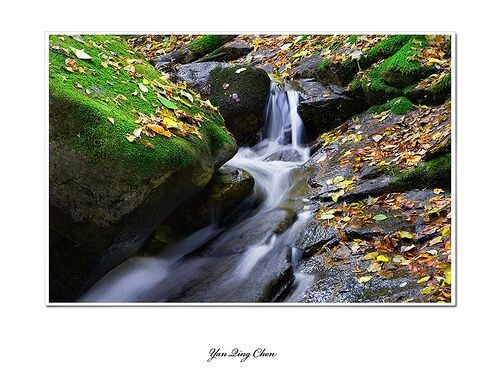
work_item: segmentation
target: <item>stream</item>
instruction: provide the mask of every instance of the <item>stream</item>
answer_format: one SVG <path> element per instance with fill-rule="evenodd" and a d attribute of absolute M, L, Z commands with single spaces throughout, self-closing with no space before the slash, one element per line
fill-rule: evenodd
<path fill-rule="evenodd" d="M 225 166 L 244 169 L 252 175 L 255 181 L 253 195 L 233 214 L 235 218 L 225 226 L 221 226 L 216 222 L 196 232 L 154 257 L 133 257 L 121 264 L 106 275 L 80 298 L 79 302 L 215 302 L 219 303 L 268 302 L 281 301 L 298 302 L 313 278 L 295 272 L 300 262 L 302 251 L 294 247 L 298 235 L 312 217 L 302 199 L 300 187 L 305 181 L 305 173 L 301 166 L 309 159 L 309 149 L 303 146 L 305 139 L 305 128 L 296 110 L 301 98 L 297 91 L 286 90 L 273 82 L 266 109 L 265 123 L 262 128 L 259 143 L 252 147 L 241 147 L 237 153 Z"/>

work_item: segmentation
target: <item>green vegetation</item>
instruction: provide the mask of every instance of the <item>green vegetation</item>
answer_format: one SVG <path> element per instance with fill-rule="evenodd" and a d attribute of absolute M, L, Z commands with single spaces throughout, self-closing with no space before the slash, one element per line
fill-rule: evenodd
<path fill-rule="evenodd" d="M 352 44 L 356 42 L 359 36 L 360 35 L 350 35 L 347 40 L 347 43 Z"/>
<path fill-rule="evenodd" d="M 237 36 L 234 35 L 206 35 L 195 40 L 188 44 L 188 48 L 193 54 L 195 58 L 198 58 L 213 51 L 231 40 Z"/>
<path fill-rule="evenodd" d="M 435 69 L 428 67 L 424 67 L 418 60 L 418 56 L 421 50 L 426 47 L 426 39 L 421 35 L 410 40 L 394 54 L 382 62 L 368 70 L 352 81 L 351 85 L 351 89 L 357 94 L 364 97 L 372 104 L 380 104 L 396 97 L 404 95 L 403 88 L 425 77 Z"/>
<path fill-rule="evenodd" d="M 413 109 L 414 106 L 411 101 L 404 97 L 399 97 L 393 99 L 389 101 L 384 104 L 371 107 L 367 112 L 374 113 L 378 113 L 383 112 L 389 110 L 394 113 L 400 115 L 406 114 L 408 112 Z"/>
<path fill-rule="evenodd" d="M 402 172 L 396 176 L 396 178 L 392 185 L 394 189 L 399 191 L 403 190 L 418 189 L 437 187 L 442 187 L 447 189 L 451 189 L 451 175 L 452 171 L 451 166 L 451 154 L 449 153 L 444 155 L 439 156 L 412 169 Z"/>
<path fill-rule="evenodd" d="M 409 39 L 415 37 L 410 35 L 392 35 L 383 39 L 369 50 L 367 52 L 360 60 L 361 66 L 365 68 L 378 61 L 386 58 L 393 55 L 407 43 Z"/>
<path fill-rule="evenodd" d="M 201 108 L 198 101 L 176 104 L 180 109 L 192 114 L 202 113 L 204 118 L 199 130 L 202 135 L 202 141 L 194 135 L 169 138 L 159 135 L 154 138 L 148 138 L 146 143 L 130 142 L 125 138 L 140 126 L 136 122 L 140 112 L 148 116 L 154 114 L 156 109 L 160 105 L 153 81 L 169 85 L 174 91 L 178 91 L 178 87 L 161 78 L 160 74 L 136 53 L 120 37 L 103 35 L 82 36 L 81 41 L 68 36 L 59 36 L 52 35 L 49 39 L 51 47 L 49 54 L 50 135 L 51 141 L 60 141 L 79 150 L 95 159 L 112 161 L 134 174 L 143 175 L 150 175 L 183 168 L 201 154 L 213 154 L 222 144 L 231 142 L 231 138 L 224 129 L 222 116 L 214 111 Z M 85 51 L 92 59 L 78 59 L 72 48 Z"/>

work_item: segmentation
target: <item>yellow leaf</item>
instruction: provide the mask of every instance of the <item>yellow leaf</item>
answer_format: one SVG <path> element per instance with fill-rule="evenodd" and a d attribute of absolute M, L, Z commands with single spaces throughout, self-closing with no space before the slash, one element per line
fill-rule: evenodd
<path fill-rule="evenodd" d="M 108 121 L 114 125 L 115 121 L 114 122 L 114 118 L 110 117 L 106 118 L 108 119 Z"/>
<path fill-rule="evenodd" d="M 428 243 L 430 244 L 428 245 L 432 245 L 431 246 L 441 242 L 442 240 L 442 236 L 437 236 L 439 237 L 436 237 Z"/>
<path fill-rule="evenodd" d="M 365 283 L 371 280 L 372 278 L 372 276 L 364 276 L 362 277 L 361 277 L 357 280 L 359 280 L 359 283 Z"/>
<path fill-rule="evenodd" d="M 451 235 L 451 226 L 449 225 L 445 226 L 441 231 L 442 236 L 443 236 L 447 237 Z"/>
<path fill-rule="evenodd" d="M 364 255 L 362 259 L 364 260 L 368 260 L 376 258 L 378 256 L 378 252 L 374 251 L 376 252 L 371 252 L 365 255 Z"/>
<path fill-rule="evenodd" d="M 377 258 L 377 261 L 388 262 L 389 262 L 389 258 L 383 255 L 379 255 Z"/>
<path fill-rule="evenodd" d="M 377 272 L 381 270 L 381 265 L 378 263 L 373 263 L 369 265 L 367 269 L 367 272 Z"/>
<path fill-rule="evenodd" d="M 161 126 L 156 124 L 147 124 L 146 127 L 152 131 L 154 132 L 170 138 L 170 137 L 174 136 L 171 132 L 165 129 Z"/>
<path fill-rule="evenodd" d="M 422 283 L 427 282 L 430 278 L 430 276 L 426 276 L 422 278 L 417 281 L 417 283 Z"/>
<path fill-rule="evenodd" d="M 127 140 L 132 143 L 133 142 L 135 141 L 136 137 L 132 135 L 128 134 L 127 133 L 126 138 Z"/>
<path fill-rule="evenodd" d="M 400 238 L 413 239 L 413 234 L 410 233 L 406 231 L 399 231 Z"/>
<path fill-rule="evenodd" d="M 433 192 L 436 194 L 439 194 L 444 192 L 444 190 L 439 188 L 434 188 Z"/>

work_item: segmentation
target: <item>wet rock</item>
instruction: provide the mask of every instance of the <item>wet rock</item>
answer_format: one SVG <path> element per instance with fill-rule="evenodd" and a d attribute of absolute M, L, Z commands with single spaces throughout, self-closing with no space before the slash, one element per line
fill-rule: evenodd
<path fill-rule="evenodd" d="M 313 219 L 302 231 L 299 235 L 295 245 L 298 249 L 303 249 L 306 256 L 312 254 L 326 243 L 335 244 L 339 241 L 337 229 L 331 226 L 326 225 L 323 223 Z"/>
<path fill-rule="evenodd" d="M 359 225 L 351 224 L 345 227 L 344 231 L 347 236 L 351 238 L 370 238 L 388 235 L 399 230 L 408 231 L 412 229 L 410 227 L 403 216 L 396 216 L 390 212 L 385 210 L 380 210 L 378 211 L 370 211 L 372 215 L 383 214 L 387 216 L 387 219 L 380 221 L 375 221 L 365 224 Z"/>
<path fill-rule="evenodd" d="M 301 92 L 304 98 L 299 105 L 298 112 L 304 123 L 307 130 L 307 136 L 310 141 L 321 133 L 328 131 L 337 126 L 353 115 L 362 111 L 367 108 L 366 102 L 354 97 L 345 89 L 333 85 L 325 87 L 318 82 L 310 80 L 301 80 L 297 82 Z"/>
<path fill-rule="evenodd" d="M 302 160 L 302 157 L 300 153 L 296 150 L 292 148 L 288 148 L 290 149 L 284 149 L 273 154 L 272 154 L 264 160 L 267 161 L 279 161 L 294 162 L 298 162 Z"/>
<path fill-rule="evenodd" d="M 216 68 L 210 72 L 209 82 L 210 84 L 210 91 L 209 98 L 213 105 L 217 106 L 225 120 L 226 126 L 233 135 L 240 145 L 255 144 L 258 140 L 258 133 L 264 122 L 264 111 L 270 89 L 270 80 L 268 75 L 264 70 L 257 68 L 236 66 L 238 67 Z"/>
<path fill-rule="evenodd" d="M 190 63 L 211 52 L 235 38 L 237 36 L 231 35 L 205 35 L 171 52 L 161 56 L 155 57 L 152 61 L 156 68 L 161 70 L 170 69 L 177 64 L 185 64 Z"/>
<path fill-rule="evenodd" d="M 370 196 L 374 197 L 391 191 L 394 177 L 387 175 L 382 176 L 359 182 L 353 189 L 347 192 L 343 197 L 344 200 L 348 200 L 361 199 Z"/>
<path fill-rule="evenodd" d="M 204 62 L 200 63 L 191 63 L 179 66 L 177 70 L 176 77 L 180 82 L 186 82 L 189 87 L 194 89 L 200 93 L 204 98 L 208 97 L 210 92 L 209 85 L 209 80 L 210 72 L 217 68 L 226 68 L 230 66 L 223 62 Z"/>
<path fill-rule="evenodd" d="M 291 69 L 290 74 L 294 76 L 297 79 L 316 78 L 321 67 L 320 66 L 323 60 L 322 56 L 319 53 L 304 59 Z"/>
<path fill-rule="evenodd" d="M 214 223 L 221 223 L 233 213 L 240 203 L 242 203 L 252 192 L 254 185 L 254 180 L 249 173 L 241 169 L 235 169 L 224 167 L 214 173 L 213 177 L 204 189 L 199 194 L 182 206 L 170 215 L 166 223 L 171 227 L 173 227 L 186 233 L 190 233 Z"/>
<path fill-rule="evenodd" d="M 233 61 L 245 56 L 253 50 L 253 48 L 250 44 L 240 41 L 233 40 L 211 53 L 197 61 L 202 62 L 213 61 L 226 62 Z"/>

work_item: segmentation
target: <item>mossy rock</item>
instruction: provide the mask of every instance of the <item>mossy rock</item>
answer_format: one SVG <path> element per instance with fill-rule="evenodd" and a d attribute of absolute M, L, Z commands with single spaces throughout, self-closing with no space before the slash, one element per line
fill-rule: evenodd
<path fill-rule="evenodd" d="M 319 57 L 315 64 L 315 69 L 309 71 L 309 74 L 299 75 L 301 77 L 312 77 L 325 84 L 334 84 L 342 86 L 349 84 L 360 70 L 366 69 L 376 62 L 387 58 L 393 55 L 397 52 L 411 39 L 416 36 L 411 35 L 390 35 L 382 40 L 370 49 L 360 55 L 359 59 L 348 59 L 344 61 L 332 63 L 330 59 L 322 59 Z M 349 37 L 348 42 L 354 43 L 359 36 L 353 35 Z M 303 61 L 305 65 L 307 59 Z"/>
<path fill-rule="evenodd" d="M 139 249 L 156 225 L 162 221 L 182 202 L 195 194 L 207 184 L 215 170 L 235 154 L 237 147 L 234 140 L 224 127 L 223 119 L 218 112 L 202 105 L 198 97 L 190 104 L 179 103 L 179 108 L 188 113 L 201 115 L 202 120 L 199 130 L 201 137 L 193 136 L 167 138 L 163 136 L 131 142 L 125 137 L 137 128 L 138 112 L 151 116 L 160 104 L 156 92 L 150 84 L 153 80 L 169 83 L 120 37 L 104 35 L 86 35 L 76 38 L 52 35 L 49 39 L 49 131 L 50 275 L 50 301 L 72 301 L 100 277 Z M 78 59 L 73 49 L 83 51 L 92 58 L 86 60 Z M 140 90 L 139 83 L 148 86 L 146 91 Z M 180 91 L 178 86 L 171 84 L 174 93 Z"/>
<path fill-rule="evenodd" d="M 412 169 L 399 173 L 391 184 L 391 189 L 399 191 L 416 189 L 433 188 L 438 187 L 450 190 L 451 188 L 451 177 L 452 173 L 451 162 L 451 154 L 447 153 L 423 163 Z"/>
<path fill-rule="evenodd" d="M 452 74 L 448 73 L 433 83 L 432 83 L 427 87 L 423 88 L 416 86 L 412 86 L 406 89 L 405 90 L 405 96 L 415 102 L 419 104 L 428 105 L 436 105 L 441 104 L 447 101 L 451 96 L 451 75 Z"/>
<path fill-rule="evenodd" d="M 153 59 L 152 62 L 157 69 L 167 69 L 172 67 L 176 64 L 186 64 L 194 61 L 210 53 L 236 37 L 235 35 L 205 35 L 194 40 L 187 45 L 179 48 L 171 52 Z"/>
<path fill-rule="evenodd" d="M 384 112 L 390 110 L 393 114 L 403 115 L 412 110 L 414 107 L 413 103 L 405 97 L 399 97 L 393 99 L 389 101 L 384 104 L 371 107 L 368 111 L 370 113 L 379 113 Z"/>
<path fill-rule="evenodd" d="M 418 36 L 409 40 L 395 53 L 390 57 L 364 72 L 360 74 L 351 82 L 350 87 L 354 94 L 365 99 L 372 104 L 381 104 L 394 98 L 404 95 L 404 87 L 411 85 L 435 72 L 435 68 L 428 66 L 422 66 L 420 62 L 415 59 L 418 55 L 428 44 L 424 36 Z"/>
<path fill-rule="evenodd" d="M 258 140 L 257 135 L 264 122 L 264 113 L 270 88 L 270 79 L 268 75 L 263 69 L 246 66 L 242 67 L 238 66 L 237 67 L 217 68 L 210 72 L 209 82 L 210 88 L 210 102 L 219 108 L 220 112 L 224 118 L 227 129 L 231 132 L 239 144 L 253 144 Z"/>

